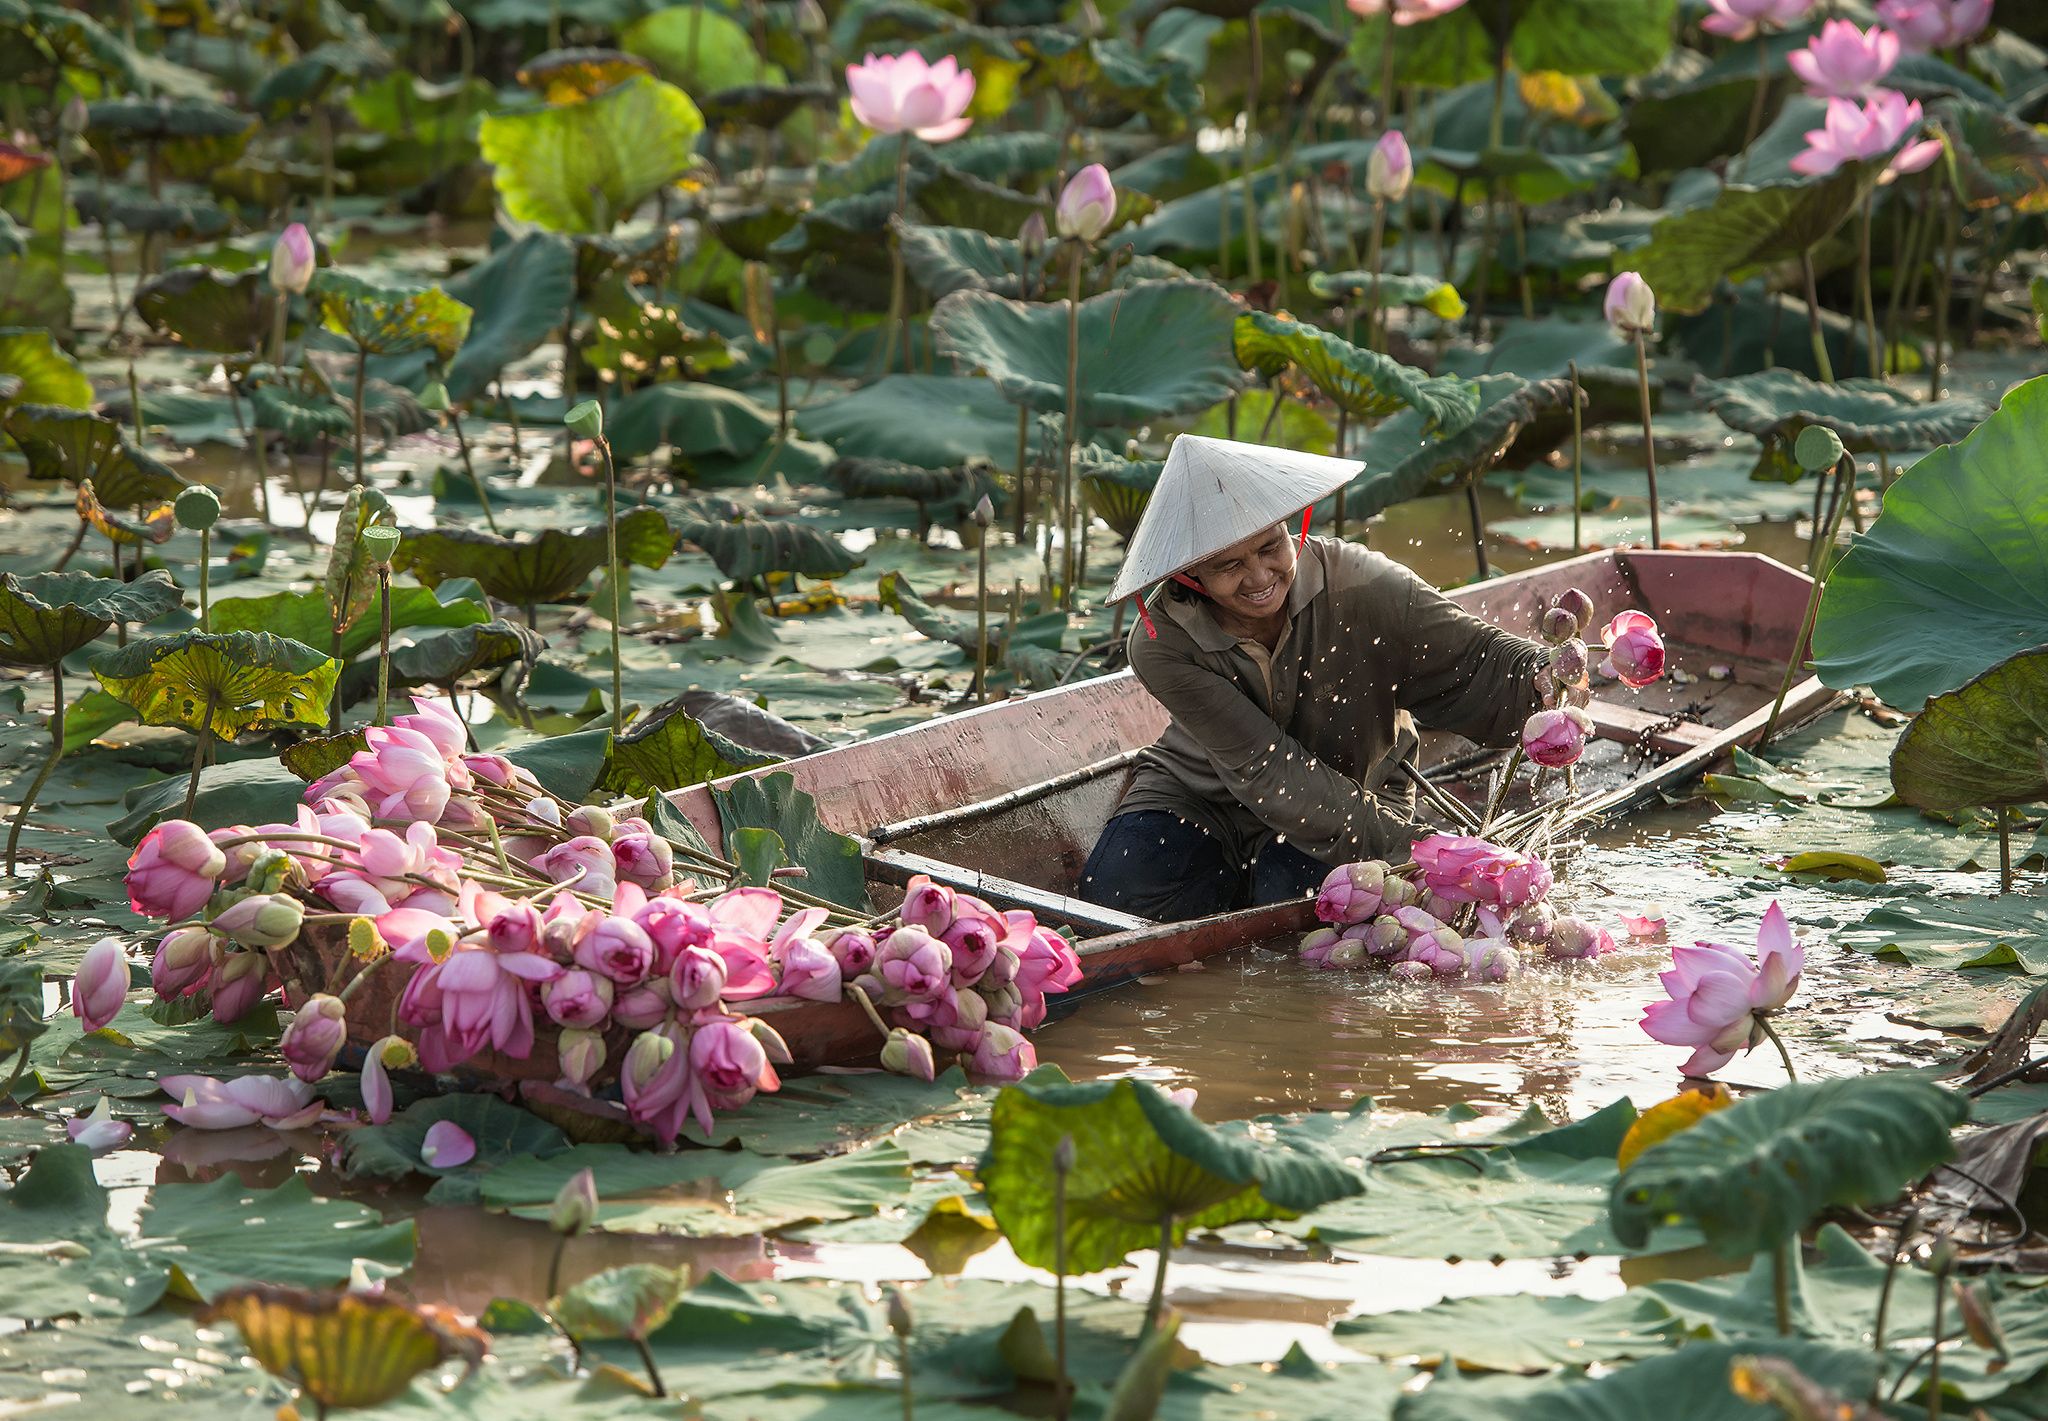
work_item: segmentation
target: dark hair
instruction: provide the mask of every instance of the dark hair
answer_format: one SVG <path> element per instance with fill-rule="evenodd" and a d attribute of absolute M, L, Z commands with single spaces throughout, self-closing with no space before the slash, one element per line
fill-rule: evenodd
<path fill-rule="evenodd" d="M 1190 602 L 1201 600 L 1201 595 L 1183 583 L 1169 578 L 1161 584 L 1167 596 L 1177 601 Z"/>

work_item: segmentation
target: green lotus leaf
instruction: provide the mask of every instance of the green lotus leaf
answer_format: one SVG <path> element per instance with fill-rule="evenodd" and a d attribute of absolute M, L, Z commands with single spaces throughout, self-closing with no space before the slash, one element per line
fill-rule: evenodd
<path fill-rule="evenodd" d="M 311 645 L 331 647 L 334 632 L 331 606 L 323 590 L 219 598 L 212 603 L 210 626 L 215 631 L 267 631 Z M 391 616 L 393 632 L 434 628 L 467 628 L 490 621 L 488 610 L 471 597 L 447 594 L 454 590 L 452 584 L 437 590 L 400 584 L 391 588 Z M 335 654 L 346 663 L 378 645 L 378 618 L 356 616 L 345 629 Z M 394 668 L 398 654 L 407 648 L 393 648 Z"/>
<path fill-rule="evenodd" d="M 662 9 L 634 21 L 620 32 L 620 49 L 650 62 L 664 79 L 692 93 L 711 93 L 745 84 L 782 84 L 788 77 L 779 66 L 767 63 L 757 50 L 745 26 L 726 11 L 707 5 Z"/>
<path fill-rule="evenodd" d="M 760 449 L 777 432 L 776 414 L 736 391 L 705 383 L 672 381 L 643 387 L 613 402 L 607 411 L 606 430 L 615 458 L 626 461 L 639 459 L 666 445 L 687 458 L 710 455 L 745 457 Z"/>
<path fill-rule="evenodd" d="M 530 669 L 545 648 L 545 642 L 534 630 L 499 618 L 461 626 L 416 640 L 391 652 L 390 664 L 393 680 L 404 685 L 427 684 L 450 688 L 481 671 L 493 671 L 515 663 Z M 461 605 L 473 607 L 477 604 L 464 601 Z"/>
<path fill-rule="evenodd" d="M 566 598 L 578 590 L 607 557 L 605 528 L 601 526 L 567 531 L 550 528 L 524 539 L 505 538 L 472 529 L 440 528 L 406 533 L 398 559 L 430 587 L 452 578 L 473 578 L 491 598 L 525 608 Z M 618 550 L 621 561 L 656 569 L 665 563 L 676 538 L 661 512 L 651 508 L 636 508 L 617 517 Z"/>
<path fill-rule="evenodd" d="M 1639 274 L 1654 288 L 1660 306 L 1673 313 L 1690 314 L 1707 308 L 1719 281 L 1736 280 L 1777 261 L 1794 260 L 1834 233 L 1859 202 L 1870 175 L 1852 163 L 1831 176 L 1794 185 L 1722 187 L 1711 204 L 1667 217 L 1655 224 L 1648 244 L 1616 260 Z"/>
<path fill-rule="evenodd" d="M 881 238 L 896 210 L 893 193 L 872 193 L 822 200 L 801 212 L 793 226 L 769 243 L 768 258 L 783 272 L 802 275 L 819 297 L 856 310 L 879 311 L 886 308 L 891 269 L 886 242 Z"/>
<path fill-rule="evenodd" d="M 1243 384 L 1231 346 L 1234 304 L 1221 288 L 1203 281 L 1139 282 L 1128 289 L 1083 300 L 1079 317 L 1079 415 L 1085 425 L 1139 424 L 1207 407 L 1227 397 Z M 1032 409 L 1049 412 L 1064 410 L 1066 399 L 1068 314 L 1063 304 L 1028 304 L 977 291 L 960 291 L 941 300 L 930 321 L 937 349 L 964 370 L 985 372 L 1005 396 Z"/>
<path fill-rule="evenodd" d="M 829 106 L 836 98 L 836 90 L 821 84 L 788 84 L 757 83 L 740 85 L 710 93 L 700 103 L 706 123 L 715 130 L 730 132 L 743 128 L 776 129 L 807 106 Z"/>
<path fill-rule="evenodd" d="M 897 222 L 896 231 L 907 271 L 934 301 L 961 290 L 982 290 L 1008 297 L 1023 295 L 1026 265 L 1021 244 L 1013 239 L 996 237 L 974 229 Z M 1042 287 L 1050 262 L 1049 255 L 1030 265 L 1034 284 Z"/>
<path fill-rule="evenodd" d="M 681 517 L 675 525 L 677 537 L 695 545 L 711 557 L 725 577 L 740 583 L 775 572 L 818 578 L 840 577 L 864 562 L 835 537 L 807 523 L 786 519 L 768 519 L 748 514 L 729 519 Z"/>
<path fill-rule="evenodd" d="M 1816 673 L 1831 687 L 1871 686 L 1889 704 L 1915 711 L 1930 697 L 1960 686 L 2016 653 L 2048 638 L 2048 560 L 2042 556 L 2040 530 L 2048 524 L 2048 482 L 2040 478 L 2040 451 L 2048 445 L 2048 377 L 2036 377 L 2007 393 L 1997 411 L 1960 442 L 1937 449 L 1903 473 L 1886 493 L 1880 517 L 1850 547 L 1829 576 L 1811 642 Z"/>
<path fill-rule="evenodd" d="M 1955 169 L 1960 188 L 1970 206 L 1980 208 L 2007 206 L 2026 214 L 2048 210 L 2048 135 L 1991 104 L 1956 97 L 1935 105 L 1934 118 L 1949 138 L 1957 159 Z"/>
<path fill-rule="evenodd" d="M 672 700 L 643 717 L 626 735 L 615 738 L 599 784 L 620 795 L 641 798 L 720 778 L 771 761 L 730 741 L 688 713 L 679 700 Z"/>
<path fill-rule="evenodd" d="M 1146 132 L 1166 138 L 1182 131 L 1202 104 L 1198 73 L 1177 55 L 1148 53 L 1121 36 L 1086 38 L 1071 29 L 1041 24 L 1022 32 L 1017 41 L 1020 52 L 1035 60 L 1020 88 L 1025 95 L 1045 88 L 1059 91 L 1064 109 L 1074 114 L 1077 123 L 1090 128 L 1118 128 L 1135 118 L 1143 118 Z"/>
<path fill-rule="evenodd" d="M 332 735 L 314 735 L 297 740 L 280 751 L 279 760 L 285 769 L 302 781 L 308 783 L 323 777 L 347 763 L 356 752 L 366 750 L 369 744 L 363 730 L 355 729 Z"/>
<path fill-rule="evenodd" d="M 1662 174 L 1704 167 L 1714 160 L 1743 151 L 1740 172 L 1747 182 L 1776 181 L 1785 175 L 1771 169 L 1768 178 L 1758 156 L 1766 140 L 1759 138 L 1745 151 L 1758 79 L 1757 44 L 1767 45 L 1774 88 L 1765 98 L 1761 117 L 1768 135 L 1779 127 L 1774 101 L 1787 68 L 1782 55 L 1805 44 L 1808 35 L 1796 29 L 1729 44 L 1697 71 L 1676 65 L 1646 79 L 1621 112 L 1621 134 L 1635 152 L 1643 173 Z M 1799 120 L 1799 147 L 1804 147 L 1803 131 L 1820 125 L 1811 117 Z M 1796 96 L 1788 106 L 1803 106 Z"/>
<path fill-rule="evenodd" d="M 92 484 L 99 502 L 111 508 L 136 508 L 155 505 L 176 497 L 187 485 L 167 466 L 129 443 L 121 426 L 108 418 L 76 409 L 52 405 L 22 404 L 10 410 L 1 424 L 25 454 L 31 478 Z"/>
<path fill-rule="evenodd" d="M 114 189 L 103 191 L 88 189 L 71 194 L 72 205 L 83 219 L 134 234 L 155 234 L 187 240 L 215 237 L 226 232 L 233 223 L 229 213 L 206 197 L 161 198 Z"/>
<path fill-rule="evenodd" d="M 1015 1085 L 1002 1090 L 993 1105 L 990 1147 L 976 1170 L 988 1205 L 1019 1258 L 1034 1267 L 1052 1267 L 1058 1257 L 1053 1191 L 1053 1157 L 1063 1139 L 1072 1137 L 1074 1162 L 1065 1189 L 1064 1263 L 1069 1274 L 1092 1273 L 1118 1264 L 1134 1249 L 1160 1246 L 1165 1229 L 1177 1245 L 1192 1227 L 1217 1227 L 1246 1220 L 1286 1218 L 1363 1191 L 1363 1177 L 1331 1153 L 1317 1148 L 1262 1144 L 1205 1125 L 1150 1083 L 1123 1079 L 1072 1085 Z"/>
<path fill-rule="evenodd" d="M 452 358 L 463 344 L 471 324 L 473 310 L 438 287 L 415 289 L 383 287 L 331 268 L 317 272 L 307 293 L 315 301 L 325 328 L 352 341 L 363 352 L 373 355 L 395 355 L 428 347 L 445 360 Z"/>
<path fill-rule="evenodd" d="M 131 583 L 72 572 L 0 576 L 0 664 L 28 667 L 49 667 L 100 637 L 115 621 L 144 625 L 182 605 L 181 593 L 164 570 L 151 570 Z"/>
<path fill-rule="evenodd" d="M 472 78 L 466 85 L 460 82 L 432 83 L 411 72 L 395 71 L 379 79 L 354 84 L 348 97 L 349 110 L 361 128 L 395 138 L 411 138 L 444 145 L 470 143 L 468 131 L 477 117 L 496 103 L 496 87 L 481 78 Z"/>
<path fill-rule="evenodd" d="M 1633 344 L 1618 337 L 1606 322 L 1546 316 L 1533 321 L 1513 317 L 1501 323 L 1491 345 L 1484 351 L 1452 349 L 1438 366 L 1440 372 L 1474 377 L 1489 374 L 1513 374 L 1532 380 L 1567 376 L 1571 366 L 1577 364 L 1581 384 L 1593 401 L 1587 423 L 1598 423 L 1598 417 L 1635 418 L 1639 408 Z M 1662 386 L 1653 373 L 1653 398 Z"/>
<path fill-rule="evenodd" d="M 1164 460 L 1131 460 L 1093 444 L 1076 451 L 1074 470 L 1088 504 L 1126 542 L 1133 535 L 1164 468 Z"/>
<path fill-rule="evenodd" d="M 373 488 L 357 485 L 349 490 L 339 514 L 322 588 L 328 610 L 331 635 L 338 636 L 351 628 L 368 609 L 376 589 L 376 576 L 372 570 L 369 548 L 362 539 L 362 532 L 371 526 L 396 527 L 396 517 L 388 498 Z"/>
<path fill-rule="evenodd" d="M 989 231 L 1017 231 L 1034 213 L 1050 218 L 1051 204 L 1045 200 L 958 169 L 949 164 L 937 164 L 921 173 L 911 192 L 915 208 L 934 223 Z"/>
<path fill-rule="evenodd" d="M 254 122 L 249 116 L 212 101 L 170 97 L 148 98 L 132 97 L 97 101 L 87 104 L 87 132 L 133 141 L 157 141 L 180 137 L 222 136 L 242 132 Z"/>
<path fill-rule="evenodd" d="M 478 1181 L 491 1168 L 515 1159 L 541 1159 L 567 1150 L 571 1144 L 560 1129 L 530 1112 L 487 1093 L 460 1093 L 422 1098 L 380 1124 L 368 1123 L 346 1133 L 340 1143 L 340 1171 L 349 1178 L 403 1179 L 420 1174 L 437 1180 L 428 1201 L 434 1204 L 475 1203 Z M 449 1121 L 467 1132 L 477 1148 L 471 1160 L 451 1168 L 436 1168 L 423 1163 L 423 1147 L 431 1127 Z"/>
<path fill-rule="evenodd" d="M 1802 472 L 1789 453 L 1801 430 L 1816 424 L 1834 431 L 1851 452 L 1916 450 L 1962 438 L 1990 415 L 1990 405 L 1972 397 L 1959 395 L 1926 404 L 1884 382 L 1870 379 L 1844 379 L 1829 385 L 1782 368 L 1698 386 L 1714 412 L 1728 427 L 1756 436 L 1764 445 L 1756 476 L 1796 481 Z"/>
<path fill-rule="evenodd" d="M 728 786 L 711 790 L 726 838 L 746 829 L 770 829 L 780 837 L 791 863 L 806 869 L 805 890 L 846 907 L 867 912 L 867 890 L 860 841 L 825 827 L 819 819 L 814 796 L 797 787 L 793 777 L 785 771 L 743 777 Z"/>
<path fill-rule="evenodd" d="M 16 397 L 20 402 L 65 406 L 82 411 L 95 401 L 91 383 L 78 363 L 62 350 L 51 330 L 0 326 L 0 375 L 13 376 L 22 382 Z"/>
<path fill-rule="evenodd" d="M 1624 1244 L 1641 1247 L 1655 1229 L 1680 1220 L 1694 1223 L 1722 1256 L 1736 1259 L 1770 1249 L 1793 1236 L 1826 1208 L 1886 1204 L 1910 1183 L 1955 1155 L 1950 1131 L 1968 1116 L 1968 1099 L 1916 1074 L 1886 1072 L 1810 1084 L 1796 1083 L 1743 1099 L 1641 1153 L 1614 1183 L 1610 1206 L 1612 1227 Z"/>
<path fill-rule="evenodd" d="M 585 102 L 523 112 L 486 115 L 480 129 L 480 146 L 508 215 L 563 233 L 607 233 L 648 198 L 691 170 L 697 162 L 694 150 L 704 119 L 685 91 L 644 75 L 629 80 Z M 689 12 L 678 10 L 665 13 L 683 19 Z"/>
<path fill-rule="evenodd" d="M 205 633 L 190 631 L 140 640 L 94 658 L 92 671 L 109 693 L 134 708 L 142 724 L 179 727 L 196 732 L 206 728 L 223 741 L 255 728 L 312 727 L 324 724 L 341 664 L 304 643 L 262 632 Z"/>
<path fill-rule="evenodd" d="M 1355 345 L 1319 327 L 1253 311 L 1235 318 L 1235 358 L 1247 369 L 1267 376 L 1293 365 L 1325 395 L 1355 419 L 1376 419 L 1408 407 L 1421 412 L 1427 429 L 1453 434 L 1471 423 L 1478 405 L 1478 387 L 1466 380 L 1429 376 L 1388 357 Z"/>
<path fill-rule="evenodd" d="M 805 437 L 831 445 L 841 456 L 889 459 L 929 468 L 955 467 L 978 459 L 1010 468 L 1015 462 L 1019 411 L 992 382 L 974 377 L 894 374 L 840 397 L 805 406 L 796 413 L 796 426 Z"/>
<path fill-rule="evenodd" d="M 53 3 L 16 3 L 0 8 L 0 31 L 9 35 L 9 44 L 0 46 L 0 66 L 10 79 L 18 77 L 44 81 L 45 87 L 53 87 L 62 77 L 62 69 L 74 68 L 114 79 L 124 85 L 136 84 L 143 57 L 108 31 L 94 17 Z"/>
<path fill-rule="evenodd" d="M 1900 739 L 1890 760 L 1893 788 L 1904 802 L 1933 811 L 2041 803 L 2048 798 L 2048 646 L 2016 654 L 1956 689 L 1931 698 Z"/>
<path fill-rule="evenodd" d="M 280 431 L 294 448 L 309 448 L 323 433 L 331 440 L 344 440 L 352 433 L 353 423 L 349 410 L 328 393 L 283 385 L 267 384 L 256 387 L 250 396 L 257 428 Z"/>
<path fill-rule="evenodd" d="M 607 277 L 593 290 L 588 291 L 579 309 L 587 310 L 596 328 L 584 347 L 584 359 L 593 369 L 618 371 L 638 384 L 668 384 L 676 375 L 691 381 L 709 372 L 735 369 L 754 358 L 751 330 L 735 338 L 685 319 L 685 303 L 650 299 L 646 291 L 621 274 Z M 719 260 L 730 260 L 730 253 L 719 253 Z M 624 402 L 623 398 L 610 407 L 616 411 Z"/>
<path fill-rule="evenodd" d="M 890 571 L 877 580 L 878 601 L 884 608 L 897 612 L 917 631 L 931 640 L 948 642 L 972 656 L 978 651 L 979 635 L 977 619 L 968 613 L 933 605 L 918 595 L 903 572 Z M 1017 630 L 1017 644 L 1059 652 L 1066 628 L 1066 616 L 1061 613 L 1046 613 L 1022 619 Z M 1011 636 L 1008 617 L 990 618 L 987 636 L 992 662 L 1000 663 Z"/>
<path fill-rule="evenodd" d="M 506 366 L 531 353 L 562 325 L 568 305 L 575 296 L 575 269 L 572 243 L 554 233 L 532 232 L 501 246 L 482 262 L 448 279 L 446 293 L 475 312 L 460 348 L 447 363 L 444 380 L 452 400 L 462 402 L 477 398 Z"/>
<path fill-rule="evenodd" d="M 958 517 L 969 513 L 985 495 L 1000 507 L 1003 497 L 987 464 L 973 463 L 942 469 L 929 469 L 888 459 L 848 458 L 838 460 L 825 470 L 824 479 L 852 498 L 902 498 L 916 502 L 921 531 L 937 515 Z"/>
<path fill-rule="evenodd" d="M 1452 487 L 1491 468 L 1532 423 L 1558 411 L 1570 412 L 1572 394 L 1569 380 L 1526 381 L 1514 376 L 1484 376 L 1479 381 L 1479 410 L 1469 425 L 1455 433 L 1432 438 L 1419 411 L 1403 409 L 1374 428 L 1362 444 L 1351 451 L 1364 461 L 1365 473 L 1346 487 L 1346 515 L 1352 518 L 1371 517 L 1401 502 Z"/>
<path fill-rule="evenodd" d="M 1466 312 L 1466 306 L 1456 287 L 1435 277 L 1419 274 L 1384 273 L 1377 275 L 1364 271 L 1327 272 L 1309 273 L 1308 284 L 1311 292 L 1321 299 L 1369 306 L 1376 292 L 1380 309 L 1409 305 L 1420 307 L 1444 320 L 1456 320 Z"/>
<path fill-rule="evenodd" d="M 176 339 L 182 345 L 202 351 L 228 353 L 262 349 L 272 333 L 276 298 L 258 268 L 231 274 L 202 266 L 178 268 L 143 281 L 132 299 L 136 310 L 152 329 Z"/>
<path fill-rule="evenodd" d="M 1519 73 L 1553 70 L 1570 74 L 1635 75 L 1657 69 L 1671 48 L 1677 0 L 1515 0 L 1509 5 L 1467 7 L 1423 24 L 1392 29 L 1396 78 L 1404 83 L 1451 88 L 1490 78 L 1501 37 L 1496 28 L 1504 22 L 1510 61 Z M 1382 20 L 1358 24 L 1352 36 L 1351 53 L 1362 74 L 1379 75 L 1383 62 L 1382 47 L 1391 28 Z"/>

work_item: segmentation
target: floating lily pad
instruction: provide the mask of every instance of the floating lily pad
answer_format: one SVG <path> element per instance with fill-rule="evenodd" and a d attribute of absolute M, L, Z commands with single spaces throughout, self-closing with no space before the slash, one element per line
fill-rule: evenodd
<path fill-rule="evenodd" d="M 2040 478 L 2040 451 L 2048 445 L 2048 377 L 2038 377 L 2007 393 L 1998 410 L 1959 443 L 1938 449 L 1904 472 L 1886 493 L 1881 516 L 1850 547 L 1828 579 L 1812 641 L 1816 672 L 1833 687 L 1867 684 L 1892 705 L 1915 711 L 1930 697 L 1960 686 L 2017 652 L 2042 644 L 2048 605 L 2048 559 L 2042 556 L 2040 529 L 2048 525 L 2048 482 Z"/>
<path fill-rule="evenodd" d="M 2030 975 L 2048 974 L 2048 910 L 2026 895 L 2007 894 L 1989 898 L 1959 899 L 1920 899 L 1880 905 L 1835 936 L 1839 946 L 1887 960 L 1918 966 L 1954 969 L 2015 969 Z"/>
<path fill-rule="evenodd" d="M 276 294 L 269 288 L 262 272 L 253 268 L 236 274 L 203 266 L 177 268 L 142 282 L 132 299 L 136 310 L 151 328 L 174 338 L 182 345 L 202 351 L 231 353 L 262 349 L 273 331 Z"/>
<path fill-rule="evenodd" d="M 210 732 L 224 741 L 258 727 L 318 725 L 325 721 L 340 663 L 302 643 L 263 632 L 205 633 L 190 631 L 139 640 L 96 657 L 91 668 L 110 694 L 134 708 L 141 723 Z"/>
<path fill-rule="evenodd" d="M 486 1094 L 459 1093 L 420 1099 L 381 1125 L 364 1124 L 342 1136 L 341 1165 L 345 1174 L 358 1178 L 402 1179 L 418 1173 L 437 1180 L 429 1197 L 436 1204 L 476 1203 L 480 1179 L 492 1168 L 512 1160 L 547 1157 L 570 1149 L 570 1143 L 559 1129 L 515 1105 Z M 447 1170 L 425 1164 L 422 1151 L 429 1129 L 443 1121 L 457 1124 L 477 1145 L 473 1159 Z"/>
<path fill-rule="evenodd" d="M 695 143 L 704 126 L 702 116 L 685 91 L 645 75 L 632 78 L 584 102 L 484 116 L 478 137 L 508 215 L 558 232 L 607 234 L 643 202 L 696 166 Z"/>
<path fill-rule="evenodd" d="M 1431 376 L 1371 350 L 1359 347 L 1320 327 L 1252 311 L 1236 318 L 1234 350 L 1238 361 L 1246 368 L 1268 376 L 1290 366 L 1297 368 L 1324 394 L 1355 419 L 1378 419 L 1408 407 L 1421 413 L 1427 431 L 1451 434 L 1471 424 L 1479 403 L 1478 388 L 1469 381 Z"/>
<path fill-rule="evenodd" d="M 1720 382 L 1701 382 L 1700 388 L 1714 412 L 1727 426 L 1755 436 L 1765 445 L 1756 476 L 1796 481 L 1803 472 L 1790 454 L 1791 446 L 1803 429 L 1816 424 L 1835 431 L 1850 452 L 1895 452 L 1920 449 L 1961 439 L 1992 413 L 1990 405 L 1968 396 L 1954 396 L 1928 404 L 1878 379 L 1845 379 L 1826 385 L 1789 370 L 1769 370 Z"/>
<path fill-rule="evenodd" d="M 1005 468 L 1014 462 L 1019 411 L 990 380 L 961 376 L 891 375 L 852 393 L 803 408 L 795 418 L 804 436 L 830 445 L 842 456 L 885 458 L 929 468 L 949 468 L 980 458 Z"/>
<path fill-rule="evenodd" d="M 1129 290 L 1089 298 L 1080 305 L 1079 417 L 1084 425 L 1140 424 L 1168 415 L 1202 409 L 1227 397 L 1243 384 L 1231 346 L 1234 305 L 1222 289 L 1204 281 L 1137 282 Z M 985 372 L 1005 396 L 1032 409 L 1055 413 L 1066 406 L 1067 312 L 1062 304 L 1024 304 L 981 291 L 959 291 L 940 302 L 931 319 L 937 349 L 964 370 Z"/>
<path fill-rule="evenodd" d="M 426 584 L 433 587 L 451 578 L 473 578 L 492 598 L 521 607 L 560 600 L 576 592 L 595 569 L 606 563 L 606 533 L 602 526 L 571 531 L 549 528 L 527 538 L 505 538 L 473 529 L 445 528 L 406 533 L 398 557 Z M 641 507 L 620 515 L 616 523 L 620 561 L 659 569 L 673 550 L 675 536 L 660 511 Z"/>
<path fill-rule="evenodd" d="M 0 663 L 28 667 L 49 667 L 100 637 L 115 621 L 140 625 L 153 621 L 183 604 L 181 594 L 166 572 L 154 569 L 131 583 L 71 572 L 27 575 L 0 574 Z"/>

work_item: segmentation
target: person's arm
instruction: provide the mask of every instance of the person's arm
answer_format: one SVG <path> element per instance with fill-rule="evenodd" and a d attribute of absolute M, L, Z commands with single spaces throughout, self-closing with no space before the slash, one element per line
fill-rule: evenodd
<path fill-rule="evenodd" d="M 1471 615 L 1420 578 L 1409 573 L 1408 609 L 1403 637 L 1407 662 L 1397 690 L 1397 702 L 1426 727 L 1454 732 L 1485 746 L 1505 746 L 1514 743 L 1526 719 L 1540 707 L 1539 675 L 1548 657 L 1543 645 L 1505 631 Z"/>
<path fill-rule="evenodd" d="M 1214 771 L 1234 798 L 1293 846 L 1324 862 L 1336 864 L 1384 854 L 1406 845 L 1417 829 L 1398 802 L 1380 798 L 1309 753 L 1228 678 L 1159 643 L 1134 643 L 1134 667 L 1142 683 L 1204 751 Z"/>

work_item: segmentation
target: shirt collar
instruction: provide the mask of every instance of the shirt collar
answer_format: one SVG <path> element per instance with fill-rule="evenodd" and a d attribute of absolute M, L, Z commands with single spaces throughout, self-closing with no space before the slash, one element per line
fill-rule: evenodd
<path fill-rule="evenodd" d="M 1198 595 L 1187 599 L 1162 594 L 1154 608 L 1162 610 L 1187 632 L 1201 650 L 1208 652 L 1229 651 L 1237 645 L 1239 639 L 1220 625 L 1207 599 Z M 1302 547 L 1287 601 L 1289 624 L 1315 598 L 1325 590 L 1326 578 L 1322 540 L 1313 537 Z"/>

